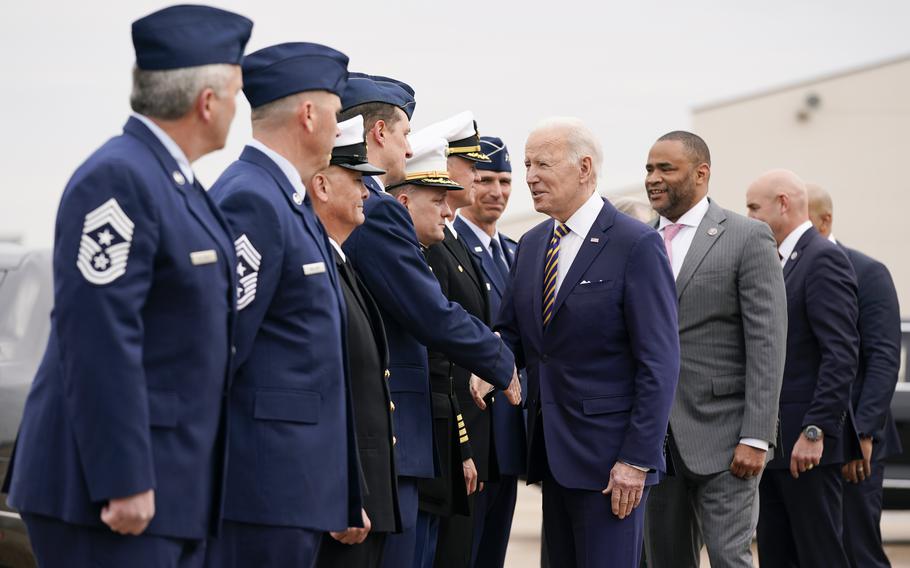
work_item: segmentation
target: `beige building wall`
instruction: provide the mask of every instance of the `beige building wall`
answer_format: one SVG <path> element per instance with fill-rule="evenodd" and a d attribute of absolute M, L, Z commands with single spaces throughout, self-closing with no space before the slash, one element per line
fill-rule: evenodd
<path fill-rule="evenodd" d="M 765 171 L 774 168 L 791 168 L 807 181 L 818 183 L 832 194 L 835 206 L 834 234 L 841 241 L 884 262 L 893 273 L 904 316 L 910 316 L 910 239 L 908 217 L 910 210 L 910 60 L 909 56 L 903 58 L 740 99 L 696 109 L 693 116 L 693 130 L 704 137 L 711 150 L 713 162 L 710 193 L 723 207 L 739 212 L 745 212 L 745 191 L 751 181 Z"/>

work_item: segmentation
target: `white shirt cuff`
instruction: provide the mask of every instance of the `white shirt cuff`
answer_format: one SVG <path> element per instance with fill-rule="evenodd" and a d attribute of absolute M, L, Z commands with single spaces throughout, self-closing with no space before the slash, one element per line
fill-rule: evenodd
<path fill-rule="evenodd" d="M 769 447 L 769 442 L 760 439 L 750 438 L 742 438 L 740 441 L 741 444 L 747 445 L 764 451 L 768 451 Z"/>
<path fill-rule="evenodd" d="M 623 461 L 621 461 L 621 463 L 646 473 L 650 471 L 650 468 L 640 466 Z"/>

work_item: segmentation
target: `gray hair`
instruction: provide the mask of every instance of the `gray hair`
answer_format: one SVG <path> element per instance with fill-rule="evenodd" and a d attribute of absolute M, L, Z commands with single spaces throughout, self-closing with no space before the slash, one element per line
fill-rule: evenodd
<path fill-rule="evenodd" d="M 133 72 L 133 84 L 130 102 L 132 110 L 143 115 L 164 120 L 173 120 L 181 118 L 190 111 L 199 93 L 206 88 L 212 88 L 218 98 L 228 95 L 227 90 L 235 65 L 223 64 L 206 65 L 166 70 L 144 70 L 134 67 Z"/>
<path fill-rule="evenodd" d="M 286 121 L 289 116 L 294 114 L 306 97 L 306 92 L 297 92 L 256 107 L 252 109 L 251 115 L 251 119 L 254 124 L 262 124 L 267 123 L 280 124 Z"/>
<path fill-rule="evenodd" d="M 591 158 L 593 178 L 596 182 L 603 160 L 603 151 L 600 143 L 589 128 L 579 119 L 574 117 L 557 116 L 546 118 L 537 124 L 533 132 L 548 130 L 560 130 L 565 132 L 565 144 L 566 154 L 569 159 L 580 164 L 581 160 L 586 156 Z"/>
<path fill-rule="evenodd" d="M 648 203 L 632 197 L 619 197 L 610 200 L 617 210 L 644 223 L 650 223 L 655 218 L 655 212 Z"/>

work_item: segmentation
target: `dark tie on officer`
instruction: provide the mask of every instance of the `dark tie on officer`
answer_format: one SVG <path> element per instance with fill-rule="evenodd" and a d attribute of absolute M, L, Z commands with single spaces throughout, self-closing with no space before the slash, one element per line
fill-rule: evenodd
<path fill-rule="evenodd" d="M 79 167 L 64 190 L 57 216 L 54 257 L 55 305 L 50 342 L 30 392 L 6 485 L 10 504 L 21 511 L 38 564 L 45 567 L 121 566 L 150 567 L 202 566 L 206 538 L 215 530 L 224 457 L 219 433 L 223 427 L 223 392 L 228 388 L 234 315 L 234 254 L 227 225 L 194 176 L 190 163 L 224 145 L 241 82 L 240 65 L 253 22 L 236 14 L 203 6 L 173 6 L 133 22 L 132 34 L 136 55 L 131 102 L 134 114 L 126 123 L 123 134 L 108 141 Z"/>

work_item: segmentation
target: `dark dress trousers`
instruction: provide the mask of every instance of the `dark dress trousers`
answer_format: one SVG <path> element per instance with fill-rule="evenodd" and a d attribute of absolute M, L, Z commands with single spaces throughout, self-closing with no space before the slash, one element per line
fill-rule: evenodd
<path fill-rule="evenodd" d="M 543 481 L 544 521 L 551 566 L 638 566 L 643 534 L 643 514 L 648 490 L 665 470 L 663 446 L 679 368 L 679 351 L 675 285 L 662 240 L 652 228 L 617 212 L 611 204 L 604 202 L 556 294 L 552 320 L 545 328 L 542 315 L 545 254 L 554 231 L 554 221 L 548 220 L 531 229 L 520 241 L 508 288 L 496 325 L 528 372 L 529 483 Z M 610 497 L 601 494 L 617 461 L 649 468 L 643 500 L 630 517 L 620 521 L 610 510 Z"/>
<path fill-rule="evenodd" d="M 340 544 L 327 533 L 323 535 L 317 565 L 326 568 L 345 566 L 374 567 L 379 566 L 385 534 L 400 531 L 400 515 L 398 505 L 397 480 L 393 456 L 392 405 L 385 372 L 388 364 L 388 353 L 382 321 L 376 304 L 357 276 L 352 266 L 333 250 L 347 310 L 347 356 L 350 372 L 356 434 L 362 472 L 363 503 L 372 527 L 365 541 L 357 545 Z"/>
<path fill-rule="evenodd" d="M 504 564 L 516 501 L 518 476 L 525 474 L 527 457 L 524 413 L 522 407 L 511 405 L 504 396 L 494 397 L 492 408 L 492 443 L 500 479 L 486 482 L 483 490 L 477 492 L 474 501 L 474 535 L 472 551 L 473 565 L 477 568 L 500 567 Z M 517 247 L 517 242 L 499 233 L 498 247 L 505 261 L 504 266 L 498 266 L 496 262 L 502 263 L 502 259 L 495 259 L 483 245 L 471 227 L 459 216 L 453 221 L 460 238 L 474 257 L 486 282 L 489 292 L 490 312 L 494 316 L 498 313 L 509 279 L 508 271 L 512 264 Z M 522 369 L 522 380 L 526 376 Z"/>
<path fill-rule="evenodd" d="M 860 340 L 858 372 L 852 388 L 852 403 L 855 425 L 860 436 L 873 438 L 872 477 L 858 484 L 844 483 L 844 534 L 848 558 L 853 568 L 889 567 L 890 563 L 883 549 L 880 525 L 881 520 L 884 460 L 902 452 L 899 436 L 890 408 L 899 372 L 901 348 L 900 308 L 893 280 L 886 266 L 880 262 L 856 250 L 842 246 L 855 271 L 858 285 L 859 327 Z"/>
<path fill-rule="evenodd" d="M 413 561 L 417 505 L 416 478 L 434 478 L 439 472 L 433 435 L 427 347 L 446 353 L 457 363 L 484 377 L 500 388 L 507 388 L 514 366 L 514 357 L 501 341 L 481 322 L 445 298 L 422 253 L 408 212 L 398 201 L 383 191 L 373 178 L 364 178 L 371 197 L 364 202 L 365 223 L 356 229 L 344 243 L 343 248 L 380 308 L 389 344 L 390 391 L 396 407 L 393 419 L 397 443 L 395 448 L 403 533 L 387 538 L 383 563 L 387 566 L 407 566 Z"/>
<path fill-rule="evenodd" d="M 130 117 L 121 135 L 109 140 L 79 167 L 64 190 L 57 216 L 53 264 L 55 305 L 46 353 L 30 390 L 4 490 L 9 492 L 9 503 L 24 514 L 39 562 L 44 566 L 88 566 L 90 548 L 103 555 L 116 549 L 128 555 L 137 552 L 170 559 L 175 539 L 205 540 L 217 520 L 223 460 L 223 393 L 228 387 L 234 315 L 234 252 L 226 223 L 201 186 L 185 179 L 176 161 L 142 121 Z M 141 539 L 113 534 L 99 517 L 108 499 L 131 496 L 154 488 L 156 513 Z M 178 562 L 162 561 L 161 566 L 176 566 Z"/>
<path fill-rule="evenodd" d="M 450 381 L 460 411 L 452 425 L 453 432 L 447 437 L 457 443 L 456 450 L 470 446 L 470 451 L 455 451 L 450 454 L 459 467 L 452 467 L 451 487 L 462 495 L 453 495 L 453 499 L 464 499 L 466 493 L 461 462 L 472 457 L 478 472 L 478 481 L 483 482 L 498 478 L 495 457 L 492 453 L 490 416 L 493 408 L 482 411 L 473 400 L 469 388 L 470 371 L 453 363 L 445 354 L 430 350 L 429 359 L 431 383 Z M 447 299 L 461 305 L 468 313 L 489 325 L 490 313 L 487 285 L 463 241 L 446 226 L 444 240 L 430 247 L 425 255 Z M 466 511 L 439 511 L 441 518 L 434 567 L 470 567 L 473 537 L 472 496 L 466 498 L 471 503 Z"/>
<path fill-rule="evenodd" d="M 787 355 L 780 399 L 780 443 L 760 482 L 760 508 L 758 528 L 758 549 L 760 563 L 772 566 L 839 567 L 848 565 L 842 538 L 842 505 L 843 483 L 840 470 L 848 449 L 859 445 L 849 417 L 851 384 L 856 377 L 858 348 L 856 279 L 846 254 L 811 227 L 799 240 L 783 269 L 788 305 Z M 824 431 L 824 447 L 820 465 L 793 480 L 789 470 L 792 450 L 803 429 L 809 425 L 816 425 Z"/>
<path fill-rule="evenodd" d="M 346 312 L 333 256 L 327 238 L 308 201 L 298 194 L 278 164 L 260 150 L 249 145 L 210 190 L 231 225 L 239 262 L 237 269 L 242 274 L 239 301 L 234 385 L 229 397 L 230 415 L 224 537 L 210 542 L 208 556 L 209 566 L 268 566 L 273 558 L 283 566 L 314 563 L 321 532 L 362 525 L 359 464 L 353 427 L 344 335 Z M 253 287 L 245 279 L 256 274 Z"/>

